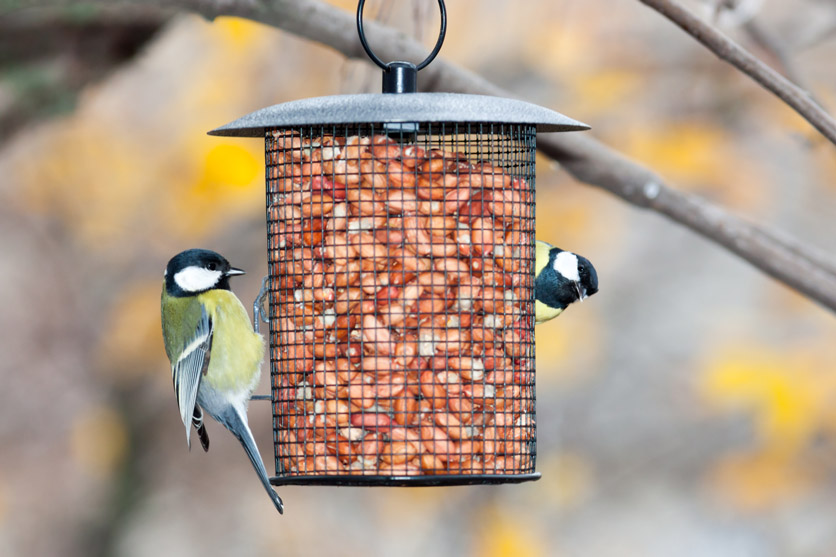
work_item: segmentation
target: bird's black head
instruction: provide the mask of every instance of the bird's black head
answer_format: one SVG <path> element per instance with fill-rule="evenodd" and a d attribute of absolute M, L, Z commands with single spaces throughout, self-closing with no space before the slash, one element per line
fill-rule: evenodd
<path fill-rule="evenodd" d="M 202 249 L 189 249 L 178 254 L 169 261 L 165 271 L 165 283 L 168 294 L 174 296 L 190 296 L 214 289 L 230 290 L 229 277 L 245 273 L 241 269 L 233 268 L 225 258 L 214 251 Z"/>
<path fill-rule="evenodd" d="M 582 289 L 583 297 L 588 297 L 598 292 L 598 279 L 596 270 L 589 260 L 581 256 L 577 256 L 578 262 L 578 272 L 580 279 L 579 283 Z"/>
<path fill-rule="evenodd" d="M 556 248 L 552 248 L 549 253 L 549 262 L 535 279 L 535 298 L 550 307 L 564 309 L 569 305 L 597 293 L 598 289 L 598 279 L 596 270 L 589 260 L 573 253 Z"/>

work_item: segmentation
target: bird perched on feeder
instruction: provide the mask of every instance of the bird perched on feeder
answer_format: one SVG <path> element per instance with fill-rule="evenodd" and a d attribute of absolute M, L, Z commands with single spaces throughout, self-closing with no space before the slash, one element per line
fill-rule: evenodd
<path fill-rule="evenodd" d="M 598 282 L 596 270 L 588 259 L 537 240 L 535 250 L 535 323 L 539 324 L 555 318 L 572 303 L 592 295 L 598 291 Z"/>
<path fill-rule="evenodd" d="M 264 340 L 253 329 L 246 310 L 238 298 L 230 291 L 229 277 L 245 274 L 243 270 L 232 267 L 226 259 L 216 252 L 200 249 L 190 249 L 175 256 L 169 261 L 165 270 L 161 302 L 162 326 L 165 348 L 171 364 L 175 392 L 189 447 L 191 426 L 195 427 L 203 449 L 208 452 L 209 440 L 203 420 L 204 410 L 238 438 L 279 513 L 284 513 L 282 500 L 270 485 L 265 468 L 247 422 L 247 404 L 260 378 L 261 365 L 264 355 Z"/>

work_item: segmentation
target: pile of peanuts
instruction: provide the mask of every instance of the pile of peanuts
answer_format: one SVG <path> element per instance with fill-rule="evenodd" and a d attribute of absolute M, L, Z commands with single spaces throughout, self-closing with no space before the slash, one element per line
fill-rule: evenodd
<path fill-rule="evenodd" d="M 470 160 L 460 153 L 395 141 L 384 135 L 304 137 L 297 132 L 277 131 L 268 137 L 268 246 L 271 277 L 271 350 L 278 459 L 283 475 L 335 475 L 516 474 L 534 471 L 533 320 L 533 195 L 527 183 L 488 163 Z"/>

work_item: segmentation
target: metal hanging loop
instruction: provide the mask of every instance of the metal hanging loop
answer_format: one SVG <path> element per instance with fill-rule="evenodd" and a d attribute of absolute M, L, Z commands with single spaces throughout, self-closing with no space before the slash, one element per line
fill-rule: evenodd
<path fill-rule="evenodd" d="M 366 39 L 363 23 L 363 13 L 365 0 L 359 0 L 356 18 L 356 23 L 359 37 L 364 50 L 371 60 L 383 70 L 388 70 L 391 63 L 385 63 L 373 52 Z M 432 51 L 421 63 L 416 66 L 416 70 L 421 70 L 434 60 L 441 48 L 446 34 L 447 18 L 444 0 L 438 0 L 441 18 L 441 24 L 438 39 Z"/>

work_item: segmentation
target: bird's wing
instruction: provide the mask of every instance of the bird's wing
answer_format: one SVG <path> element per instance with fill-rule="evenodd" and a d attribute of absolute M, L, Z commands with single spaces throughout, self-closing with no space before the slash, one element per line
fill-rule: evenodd
<path fill-rule="evenodd" d="M 201 307 L 201 315 L 193 334 L 185 345 L 176 362 L 172 363 L 172 372 L 174 387 L 182 420 L 186 428 L 187 441 L 190 447 L 190 435 L 192 419 L 201 377 L 205 374 L 208 367 L 213 336 L 213 324 L 210 316 L 205 307 Z"/>

